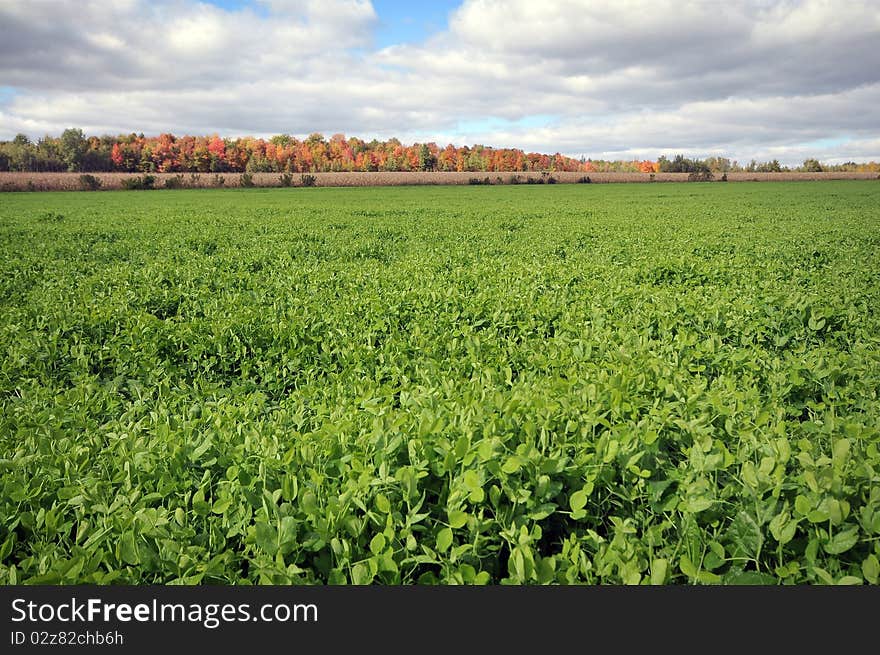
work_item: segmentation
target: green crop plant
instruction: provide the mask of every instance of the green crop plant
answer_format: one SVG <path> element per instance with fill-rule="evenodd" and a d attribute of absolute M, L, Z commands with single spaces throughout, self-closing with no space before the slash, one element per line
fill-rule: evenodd
<path fill-rule="evenodd" d="M 0 583 L 438 584 L 877 584 L 880 573 L 880 312 L 880 187 L 871 181 L 748 184 L 562 185 L 355 188 L 182 190 L 173 194 L 6 194 L 0 211 Z"/>

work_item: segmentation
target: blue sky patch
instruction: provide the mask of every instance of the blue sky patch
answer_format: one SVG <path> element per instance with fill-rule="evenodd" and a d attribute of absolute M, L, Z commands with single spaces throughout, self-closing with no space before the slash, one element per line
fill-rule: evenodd
<path fill-rule="evenodd" d="M 374 0 L 373 5 L 379 19 L 379 26 L 376 34 L 377 46 L 381 48 L 396 44 L 420 42 L 447 28 L 449 14 L 461 4 L 460 0 L 433 0 L 429 2 L 409 2 L 402 0 Z"/>
<path fill-rule="evenodd" d="M 515 120 L 511 120 L 497 117 L 488 117 L 479 119 L 458 121 L 457 131 L 464 133 L 487 133 L 512 130 L 519 130 L 531 128 L 540 128 L 548 126 L 558 119 L 558 116 L 550 114 L 535 114 Z"/>
<path fill-rule="evenodd" d="M 803 143 L 802 146 L 809 148 L 833 148 L 847 143 L 851 141 L 851 137 L 834 137 L 832 138 L 825 138 Z"/>
<path fill-rule="evenodd" d="M 0 86 L 0 104 L 5 104 L 9 103 L 16 94 L 16 88 L 9 86 Z"/>
<path fill-rule="evenodd" d="M 447 29 L 449 14 L 461 5 L 461 0 L 432 0 L 428 2 L 413 2 L 405 0 L 373 0 L 372 4 L 378 17 L 375 35 L 375 44 L 378 49 L 398 44 L 422 42 L 434 34 Z M 268 15 L 267 6 L 252 0 L 203 0 L 206 4 L 210 4 L 228 11 L 239 11 L 248 8 L 260 15 Z"/>

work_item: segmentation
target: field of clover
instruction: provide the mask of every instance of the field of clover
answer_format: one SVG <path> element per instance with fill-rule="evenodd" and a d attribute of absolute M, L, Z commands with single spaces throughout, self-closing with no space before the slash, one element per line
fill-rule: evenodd
<path fill-rule="evenodd" d="M 0 212 L 0 583 L 425 584 L 878 584 L 880 548 L 880 182 L 830 182 L 181 190 L 131 192 L 3 194 Z"/>

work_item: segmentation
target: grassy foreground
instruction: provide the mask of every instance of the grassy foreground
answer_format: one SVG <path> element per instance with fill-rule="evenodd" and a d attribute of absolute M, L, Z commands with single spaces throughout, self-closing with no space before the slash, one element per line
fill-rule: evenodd
<path fill-rule="evenodd" d="M 880 182 L 841 181 L 808 183 L 211 190 L 3 195 L 0 214 L 0 583 L 753 583 L 878 584 L 880 563 Z"/>

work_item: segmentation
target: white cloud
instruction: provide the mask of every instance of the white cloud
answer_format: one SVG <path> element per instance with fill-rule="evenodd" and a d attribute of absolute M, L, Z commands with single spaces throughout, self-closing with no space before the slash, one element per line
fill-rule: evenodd
<path fill-rule="evenodd" d="M 564 118 L 549 127 L 495 132 L 487 141 L 503 145 L 519 144 L 524 147 L 542 151 L 558 149 L 569 154 L 591 156 L 595 158 L 654 158 L 660 153 L 680 153 L 695 156 L 723 155 L 744 160 L 752 158 L 779 158 L 796 164 L 806 157 L 824 154 L 828 157 L 850 159 L 856 156 L 880 159 L 877 125 L 866 119 L 880 100 L 880 83 L 842 93 L 811 96 L 774 97 L 759 99 L 731 99 L 686 103 L 667 111 L 647 110 L 633 111 L 593 122 L 584 122 L 575 117 Z M 837 146 L 817 145 L 830 141 L 840 142 Z M 828 115 L 835 117 L 833 126 L 828 120 Z"/>
<path fill-rule="evenodd" d="M 768 153 L 794 164 L 809 152 L 874 157 L 880 132 L 880 68 L 874 63 L 880 46 L 880 2 L 757 0 L 730 3 L 671 1 L 594 3 L 571 0 L 467 0 L 451 15 L 448 29 L 419 43 L 371 49 L 380 18 L 367 0 L 260 0 L 251 7 L 232 11 L 192 0 L 66 3 L 7 0 L 0 5 L 0 85 L 17 89 L 10 99 L 0 101 L 0 139 L 21 131 L 37 136 L 76 124 L 93 133 L 133 131 L 244 134 L 343 132 L 368 137 L 467 141 L 597 157 L 638 155 L 655 158 L 659 153 L 726 154 L 743 159 Z M 512 127 L 464 131 L 460 124 L 489 124 L 488 118 L 510 120 Z M 517 127 L 516 121 L 535 115 L 552 116 L 543 127 Z M 809 148 L 833 138 L 840 146 Z"/>

